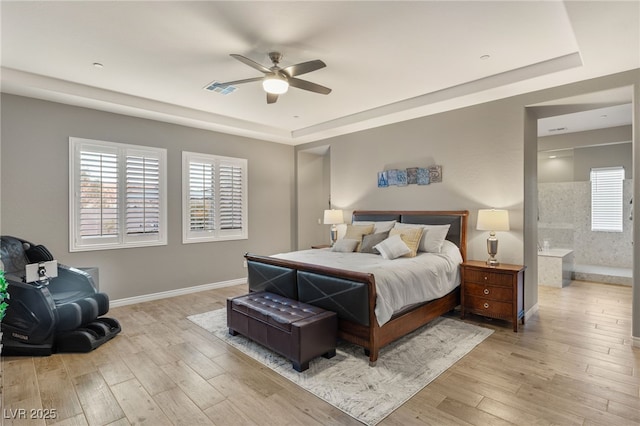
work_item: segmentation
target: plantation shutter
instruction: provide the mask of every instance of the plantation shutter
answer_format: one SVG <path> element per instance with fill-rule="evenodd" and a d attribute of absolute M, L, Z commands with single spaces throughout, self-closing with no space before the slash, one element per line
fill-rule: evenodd
<path fill-rule="evenodd" d="M 166 245 L 167 240 L 166 225 L 166 149 L 141 146 L 70 137 L 69 222 L 70 252 L 156 245 Z"/>
<path fill-rule="evenodd" d="M 247 172 L 247 160 L 235 158 L 187 152 L 183 152 L 183 243 L 189 243 L 241 239 L 247 239 L 247 190 L 246 186 Z"/>
<path fill-rule="evenodd" d="M 595 168 L 591 170 L 590 178 L 591 182 L 591 227 L 592 231 L 622 232 L 623 228 L 623 192 L 624 168 L 620 167 L 612 168 Z"/>
<path fill-rule="evenodd" d="M 81 150 L 80 154 L 79 169 L 80 174 L 78 219 L 79 237 L 94 237 L 117 236 L 119 232 L 119 196 L 118 189 L 119 181 L 118 159 L 116 154 L 95 151 Z"/>
<path fill-rule="evenodd" d="M 145 234 L 158 234 L 160 227 L 160 162 L 158 158 L 139 155 L 127 155 L 126 160 L 126 235 Z"/>
<path fill-rule="evenodd" d="M 231 163 L 221 162 L 219 175 L 220 185 L 220 229 L 225 230 L 230 229 L 239 230 L 243 228 L 243 171 L 241 167 Z"/>
<path fill-rule="evenodd" d="M 192 231 L 214 231 L 216 222 L 215 219 L 215 167 L 213 163 L 195 162 L 189 162 L 189 229 Z"/>

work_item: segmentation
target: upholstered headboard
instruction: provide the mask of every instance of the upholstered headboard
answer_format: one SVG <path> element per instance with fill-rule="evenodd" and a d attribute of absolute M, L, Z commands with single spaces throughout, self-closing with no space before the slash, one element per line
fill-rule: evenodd
<path fill-rule="evenodd" d="M 469 213 L 466 209 L 461 211 L 354 211 L 352 217 L 352 221 L 380 221 L 395 220 L 402 223 L 421 224 L 438 225 L 449 224 L 450 228 L 446 238 L 458 246 L 462 254 L 463 260 L 466 260 L 466 243 L 467 221 Z"/>

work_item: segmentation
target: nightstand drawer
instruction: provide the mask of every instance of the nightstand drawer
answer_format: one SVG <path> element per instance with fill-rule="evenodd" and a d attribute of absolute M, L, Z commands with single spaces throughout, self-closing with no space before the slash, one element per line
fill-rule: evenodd
<path fill-rule="evenodd" d="M 508 274 L 500 273 L 484 270 L 480 270 L 468 268 L 465 271 L 465 281 L 470 282 L 475 282 L 481 284 L 487 284 L 507 286 L 512 286 L 513 280 L 513 274 Z"/>
<path fill-rule="evenodd" d="M 486 285 L 469 282 L 464 285 L 465 296 L 473 296 L 512 303 L 513 299 L 513 289 L 510 287 L 505 287 Z"/>
<path fill-rule="evenodd" d="M 466 304 L 468 310 L 477 314 L 489 316 L 495 318 L 511 318 L 513 311 L 513 304 L 511 303 L 501 302 L 479 297 L 467 296 L 465 304 Z"/>

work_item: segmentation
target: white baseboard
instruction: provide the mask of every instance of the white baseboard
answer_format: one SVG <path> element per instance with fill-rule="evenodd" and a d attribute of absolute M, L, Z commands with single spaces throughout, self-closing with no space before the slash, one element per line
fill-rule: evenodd
<path fill-rule="evenodd" d="M 525 317 L 524 315 L 525 322 L 527 322 L 531 316 L 535 315 L 539 310 L 539 306 L 537 302 L 535 305 L 531 307 L 528 311 L 525 312 Z"/>
<path fill-rule="evenodd" d="M 138 296 L 110 301 L 110 307 L 116 307 L 151 301 L 166 298 L 198 292 L 213 289 L 221 288 L 246 283 L 246 277 L 237 279 L 201 285 L 184 288 L 162 292 Z"/>

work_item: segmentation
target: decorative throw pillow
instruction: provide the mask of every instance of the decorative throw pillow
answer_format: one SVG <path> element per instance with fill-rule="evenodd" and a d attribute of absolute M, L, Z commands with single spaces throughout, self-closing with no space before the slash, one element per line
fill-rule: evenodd
<path fill-rule="evenodd" d="M 390 231 L 389 236 L 400 235 L 404 243 L 409 247 L 410 251 L 405 257 L 415 257 L 417 253 L 421 238 L 423 233 L 423 229 L 418 227 L 419 228 L 407 228 L 399 229 L 395 228 Z"/>
<path fill-rule="evenodd" d="M 433 225 L 413 224 L 397 223 L 394 227 L 394 229 L 409 229 L 422 228 L 423 230 L 422 236 L 419 247 L 419 251 L 426 252 L 437 253 L 441 252 L 442 245 L 450 228 L 450 224 L 440 225 Z"/>
<path fill-rule="evenodd" d="M 411 249 L 405 244 L 400 235 L 395 235 L 386 239 L 373 247 L 378 250 L 384 259 L 389 259 L 387 260 L 395 259 L 410 253 Z"/>
<path fill-rule="evenodd" d="M 378 233 L 387 232 L 391 230 L 397 221 L 395 220 L 391 220 L 389 221 L 353 221 L 352 224 L 355 225 L 368 225 L 373 224 L 374 226 L 373 233 Z"/>
<path fill-rule="evenodd" d="M 423 251 L 434 253 L 440 253 L 442 249 L 443 243 L 447 235 L 450 228 L 449 224 L 444 225 L 424 225 L 424 234 L 426 234 L 422 239 L 420 248 Z"/>
<path fill-rule="evenodd" d="M 339 240 L 332 246 L 331 251 L 338 252 L 354 252 L 360 241 L 353 239 L 349 239 L 345 238 L 340 240 Z"/>
<path fill-rule="evenodd" d="M 363 236 L 373 233 L 374 224 L 368 225 L 348 225 L 344 238 L 345 239 L 353 239 L 357 240 L 358 244 L 355 251 L 358 251 L 358 247 Z"/>
<path fill-rule="evenodd" d="M 380 254 L 378 250 L 374 248 L 374 246 L 388 238 L 389 234 L 389 231 L 383 232 L 366 235 L 363 236 L 361 244 L 358 250 L 362 253 L 367 253 Z"/>

